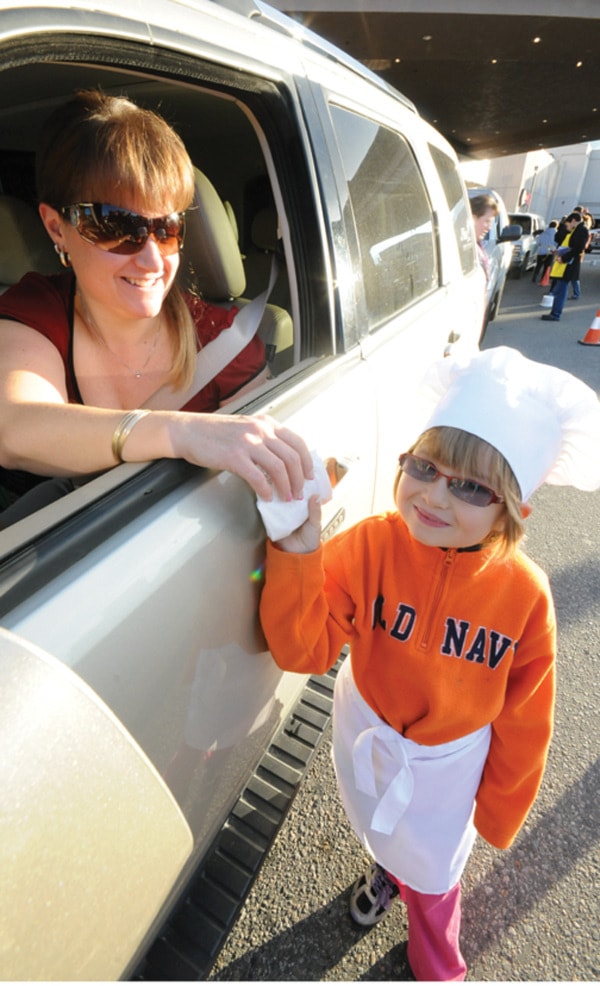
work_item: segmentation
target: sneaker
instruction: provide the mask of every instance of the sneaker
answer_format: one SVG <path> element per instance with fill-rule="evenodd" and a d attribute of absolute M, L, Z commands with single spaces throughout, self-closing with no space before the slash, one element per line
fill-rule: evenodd
<path fill-rule="evenodd" d="M 393 900 L 399 893 L 399 889 L 379 864 L 374 862 L 356 882 L 353 887 L 350 898 L 350 914 L 354 921 L 363 926 L 370 926 L 375 924 L 386 916 Z"/>
<path fill-rule="evenodd" d="M 541 320 L 547 321 L 556 322 L 560 320 L 559 316 L 557 316 L 550 314 L 546 314 L 541 316 Z"/>

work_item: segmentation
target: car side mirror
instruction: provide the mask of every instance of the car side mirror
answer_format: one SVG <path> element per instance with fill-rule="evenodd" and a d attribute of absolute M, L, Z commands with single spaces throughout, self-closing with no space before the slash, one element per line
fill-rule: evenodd
<path fill-rule="evenodd" d="M 518 240 L 523 234 L 522 226 L 514 224 L 516 225 L 508 225 L 503 228 L 497 239 L 497 242 L 510 242 Z"/>

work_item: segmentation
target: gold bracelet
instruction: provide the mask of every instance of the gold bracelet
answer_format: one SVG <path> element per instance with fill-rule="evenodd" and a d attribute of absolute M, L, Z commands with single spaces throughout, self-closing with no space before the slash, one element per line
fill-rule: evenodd
<path fill-rule="evenodd" d="M 127 412 L 116 427 L 112 437 L 112 452 L 117 462 L 121 463 L 124 461 L 122 453 L 126 441 L 134 426 L 144 417 L 151 412 L 149 409 L 138 409 Z"/>

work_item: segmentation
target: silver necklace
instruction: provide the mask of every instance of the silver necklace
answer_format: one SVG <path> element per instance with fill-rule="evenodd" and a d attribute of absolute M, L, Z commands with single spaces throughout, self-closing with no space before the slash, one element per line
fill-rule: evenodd
<path fill-rule="evenodd" d="M 145 361 L 141 368 L 135 369 L 128 364 L 116 353 L 109 347 L 95 323 L 80 292 L 78 292 L 82 315 L 86 324 L 94 336 L 109 353 L 112 356 L 132 374 L 139 380 L 142 376 L 152 357 L 156 349 L 160 332 L 162 325 L 162 314 L 159 318 L 157 329 L 149 352 Z"/>

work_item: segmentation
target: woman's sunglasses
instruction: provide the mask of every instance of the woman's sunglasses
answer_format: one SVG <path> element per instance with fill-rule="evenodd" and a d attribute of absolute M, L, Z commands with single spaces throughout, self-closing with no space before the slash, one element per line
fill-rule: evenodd
<path fill-rule="evenodd" d="M 130 255 L 139 252 L 145 245 L 150 235 L 154 236 L 161 255 L 166 256 L 178 252 L 182 248 L 185 229 L 185 212 L 174 212 L 166 216 L 150 218 L 135 213 L 123 208 L 103 203 L 79 203 L 63 207 L 59 210 L 77 230 L 85 241 L 109 252 L 124 255 Z"/>
<path fill-rule="evenodd" d="M 428 483 L 432 483 L 440 477 L 446 479 L 448 489 L 455 497 L 464 502 L 479 507 L 485 507 L 494 503 L 501 503 L 505 500 L 488 487 L 473 480 L 448 475 L 438 470 L 432 462 L 409 453 L 403 453 L 399 459 L 400 469 L 413 479 Z"/>

